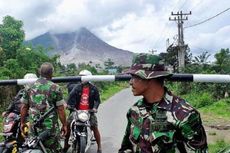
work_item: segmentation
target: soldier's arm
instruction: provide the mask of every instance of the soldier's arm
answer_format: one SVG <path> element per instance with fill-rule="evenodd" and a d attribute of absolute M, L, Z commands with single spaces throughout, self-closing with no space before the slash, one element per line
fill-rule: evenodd
<path fill-rule="evenodd" d="M 184 138 L 184 142 L 185 142 L 188 148 L 196 153 L 206 153 L 207 151 L 207 139 L 205 131 L 201 120 L 200 115 L 197 111 L 193 110 L 194 111 L 191 111 L 189 115 L 180 125 L 181 133 Z"/>
<path fill-rule="evenodd" d="M 57 112 L 60 120 L 62 124 L 62 127 L 63 135 L 66 135 L 67 131 L 67 125 L 66 116 L 65 112 L 64 105 L 59 106 L 57 108 Z"/>
<path fill-rule="evenodd" d="M 20 111 L 21 117 L 21 121 L 20 119 L 21 123 L 21 125 L 22 127 L 25 123 L 26 117 L 28 113 L 29 105 L 29 101 L 28 103 L 29 97 L 28 93 L 29 92 L 25 91 L 22 96 L 20 100 L 22 104 Z"/>
<path fill-rule="evenodd" d="M 127 120 L 128 122 L 126 128 L 125 134 L 122 141 L 121 148 L 119 149 L 119 153 L 123 153 L 128 150 L 132 151 L 133 149 L 132 143 L 131 143 L 129 138 L 130 134 L 130 129 L 131 123 L 129 119 L 130 118 L 130 114 L 128 111 L 127 116 Z"/>
<path fill-rule="evenodd" d="M 63 133 L 61 133 L 65 136 L 67 132 L 67 124 L 65 111 L 64 104 L 65 102 L 63 98 L 63 94 L 59 86 L 58 85 L 55 92 L 56 94 L 56 100 L 55 98 L 56 103 L 55 104 L 58 115 L 59 118 L 62 124 L 62 129 L 61 129 Z"/>
<path fill-rule="evenodd" d="M 21 125 L 24 125 L 26 120 L 26 115 L 27 117 L 29 107 L 28 104 L 23 103 L 21 107 L 20 113 L 21 115 L 21 121 L 20 119 Z"/>

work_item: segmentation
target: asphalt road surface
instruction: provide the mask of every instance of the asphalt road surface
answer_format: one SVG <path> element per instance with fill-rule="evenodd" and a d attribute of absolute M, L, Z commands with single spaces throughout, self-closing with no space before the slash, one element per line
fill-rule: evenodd
<path fill-rule="evenodd" d="M 139 97 L 135 97 L 133 96 L 130 88 L 129 89 L 125 89 L 116 94 L 112 97 L 102 104 L 100 106 L 97 114 L 98 120 L 99 129 L 101 133 L 102 141 L 102 152 L 105 153 L 117 153 L 121 143 L 125 130 L 127 122 L 126 119 L 126 114 L 130 106 L 134 104 Z M 88 153 L 95 153 L 97 152 L 97 148 L 96 141 L 87 152 Z"/>

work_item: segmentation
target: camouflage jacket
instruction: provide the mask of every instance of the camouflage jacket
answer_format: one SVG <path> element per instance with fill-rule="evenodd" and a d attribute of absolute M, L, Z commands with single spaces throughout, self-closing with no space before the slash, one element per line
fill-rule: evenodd
<path fill-rule="evenodd" d="M 32 87 L 27 90 L 26 91 L 21 100 L 22 102 L 23 103 L 29 105 L 29 118 L 31 125 L 36 119 L 40 118 L 40 115 L 44 114 L 49 108 L 53 106 L 55 107 L 63 105 L 64 103 L 62 92 L 59 86 L 56 84 L 44 78 L 39 78 L 34 84 Z M 58 132 L 57 131 L 58 127 L 58 117 L 57 112 L 54 111 L 53 114 L 49 115 L 44 121 L 38 128 L 39 131 L 44 131 L 45 129 Z"/>
<path fill-rule="evenodd" d="M 206 136 L 199 113 L 184 100 L 179 97 L 173 95 L 166 89 L 165 95 L 160 102 L 151 105 L 146 102 L 145 99 L 141 99 L 130 108 L 127 115 L 128 122 L 125 135 L 122 142 L 121 148 L 118 153 L 125 153 L 128 149 L 133 153 L 175 153 L 176 151 L 182 153 L 190 152 L 201 153 L 207 153 L 207 141 Z"/>

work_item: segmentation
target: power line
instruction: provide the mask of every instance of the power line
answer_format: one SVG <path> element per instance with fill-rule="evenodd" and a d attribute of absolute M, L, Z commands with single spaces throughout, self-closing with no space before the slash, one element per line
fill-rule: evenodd
<path fill-rule="evenodd" d="M 188 0 L 185 0 L 183 4 L 179 7 L 179 10 L 183 10 L 182 9 L 185 5 L 187 1 Z"/>
<path fill-rule="evenodd" d="M 219 13 L 214 16 L 207 19 L 201 22 L 197 23 L 196 24 L 185 27 L 184 26 L 184 30 L 185 28 L 189 28 L 199 25 L 208 21 L 216 17 L 229 10 L 230 10 L 230 8 L 227 8 L 227 9 Z"/>
<path fill-rule="evenodd" d="M 164 34 L 168 32 L 169 30 L 166 26 L 164 23 L 163 30 L 162 29 L 158 38 L 155 42 L 153 46 L 155 47 L 157 43 L 158 45 L 158 41 L 159 43 L 162 39 L 166 39 L 165 38 Z M 179 0 L 178 2 L 174 4 L 174 6 L 172 10 L 176 9 L 177 6 L 178 8 L 177 4 L 178 6 L 181 1 L 182 3 L 182 0 Z M 186 0 L 184 0 L 183 5 L 180 7 L 183 7 L 186 2 Z"/>

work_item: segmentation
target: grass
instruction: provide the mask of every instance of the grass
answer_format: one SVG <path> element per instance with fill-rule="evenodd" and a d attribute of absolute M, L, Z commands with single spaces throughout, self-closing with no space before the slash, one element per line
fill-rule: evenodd
<path fill-rule="evenodd" d="M 222 140 L 220 140 L 218 141 L 214 144 L 210 144 L 208 145 L 209 151 L 209 153 L 218 153 L 228 146 L 230 145 L 228 144 Z M 224 153 L 226 152 L 222 152 L 220 153 Z"/>
<path fill-rule="evenodd" d="M 100 97 L 102 102 L 104 102 L 113 95 L 123 89 L 128 87 L 128 84 L 126 83 L 122 83 L 122 82 L 120 83 L 112 84 L 109 86 L 108 86 L 101 91 L 100 93 L 101 97 Z"/>
<path fill-rule="evenodd" d="M 230 116 L 230 99 L 224 99 L 219 101 L 218 101 L 209 106 L 201 108 L 202 109 L 198 109 L 204 114 L 208 114 L 212 116 L 209 117 L 212 117 L 224 119 L 229 120 Z"/>

